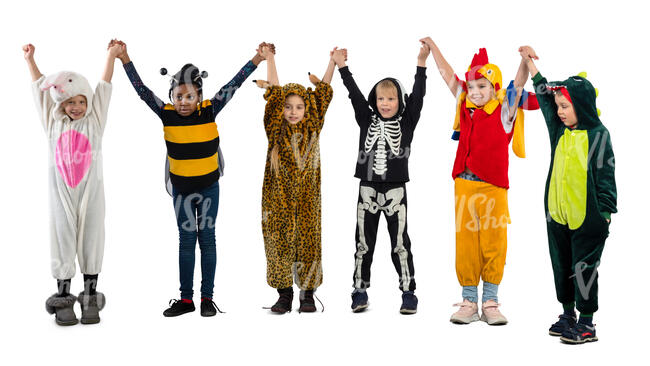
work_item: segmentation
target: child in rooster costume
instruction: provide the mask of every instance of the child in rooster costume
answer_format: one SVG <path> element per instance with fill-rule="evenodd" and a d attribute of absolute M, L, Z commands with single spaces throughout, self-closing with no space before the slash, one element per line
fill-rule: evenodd
<path fill-rule="evenodd" d="M 461 307 L 450 319 L 453 323 L 466 324 L 480 319 L 491 325 L 507 324 L 507 320 L 498 309 L 498 286 L 502 280 L 507 248 L 507 226 L 510 222 L 507 197 L 508 181 L 508 144 L 513 140 L 513 151 L 521 158 L 525 157 L 523 109 L 534 109 L 538 107 L 528 93 L 522 92 L 527 73 L 525 62 L 521 63 L 517 76 L 507 89 L 503 89 L 501 71 L 496 65 L 489 63 L 486 50 L 482 47 L 474 57 L 463 82 L 457 77 L 431 38 L 425 38 L 443 78 L 457 100 L 453 139 L 459 141 L 452 174 L 455 184 L 456 218 L 456 270 L 458 279 L 462 287 L 463 302 L 456 305 Z M 483 279 L 482 314 L 478 316 L 478 295 L 477 286 Z"/>

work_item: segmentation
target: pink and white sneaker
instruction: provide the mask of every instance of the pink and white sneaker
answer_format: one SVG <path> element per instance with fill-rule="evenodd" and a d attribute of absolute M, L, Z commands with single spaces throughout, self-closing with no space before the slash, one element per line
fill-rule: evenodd
<path fill-rule="evenodd" d="M 468 324 L 479 320 L 478 308 L 478 304 L 470 301 L 465 298 L 462 303 L 453 304 L 454 306 L 458 306 L 461 308 L 451 316 L 450 321 L 456 324 Z"/>
<path fill-rule="evenodd" d="M 482 314 L 480 320 L 485 322 L 489 325 L 504 325 L 508 322 L 506 318 L 501 313 L 498 308 L 500 304 L 493 300 L 488 300 L 482 304 Z"/>

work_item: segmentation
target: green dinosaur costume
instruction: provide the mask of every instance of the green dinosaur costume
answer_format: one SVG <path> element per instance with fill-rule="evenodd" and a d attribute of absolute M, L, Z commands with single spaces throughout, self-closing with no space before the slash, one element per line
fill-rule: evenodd
<path fill-rule="evenodd" d="M 582 313 L 594 313 L 598 308 L 598 278 L 597 269 L 609 230 L 610 214 L 616 212 L 616 187 L 614 173 L 615 161 L 609 132 L 599 119 L 595 101 L 597 92 L 586 78 L 576 75 L 564 81 L 550 83 L 538 73 L 533 79 L 538 101 L 548 128 L 551 146 L 551 163 L 545 189 L 545 205 L 549 246 L 555 281 L 557 299 L 564 304 L 576 303 L 577 309 Z M 578 119 L 577 126 L 572 129 L 565 126 L 558 116 L 553 90 L 565 87 Z"/>

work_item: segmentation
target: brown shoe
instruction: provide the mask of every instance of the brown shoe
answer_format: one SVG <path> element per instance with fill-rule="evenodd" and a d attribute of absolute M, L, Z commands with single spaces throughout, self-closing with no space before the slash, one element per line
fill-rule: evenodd
<path fill-rule="evenodd" d="M 292 307 L 293 295 L 293 288 L 288 288 L 286 289 L 278 289 L 279 297 L 276 303 L 272 306 L 270 310 L 275 313 L 282 314 L 286 313 L 291 311 Z"/>
<path fill-rule="evenodd" d="M 306 312 L 314 312 L 317 310 L 315 305 L 314 296 L 314 292 L 315 291 L 311 290 L 300 291 L 300 302 L 299 313 Z"/>

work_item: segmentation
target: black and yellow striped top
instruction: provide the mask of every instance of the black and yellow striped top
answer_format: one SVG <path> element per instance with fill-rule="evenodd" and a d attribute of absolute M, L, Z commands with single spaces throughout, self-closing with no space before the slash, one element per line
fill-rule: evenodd
<path fill-rule="evenodd" d="M 218 158 L 219 136 L 217 125 L 214 120 L 212 110 L 212 104 L 210 100 L 204 100 L 192 115 L 184 117 L 177 113 L 172 105 L 168 104 L 164 106 L 160 116 L 164 127 L 164 137 L 167 148 L 170 178 L 174 187 L 180 191 L 196 191 L 209 186 L 218 179 Z"/>
<path fill-rule="evenodd" d="M 175 189 L 181 192 L 196 192 L 209 186 L 219 179 L 219 158 L 218 154 L 219 144 L 219 135 L 215 118 L 220 111 L 250 74 L 255 70 L 256 67 L 250 60 L 227 85 L 226 83 L 212 99 L 204 100 L 193 114 L 185 117 L 177 113 L 172 104 L 165 104 L 148 89 L 142 82 L 132 62 L 123 65 L 127 75 L 140 97 L 160 118 L 163 124 L 165 141 L 167 148 L 170 180 Z"/>

